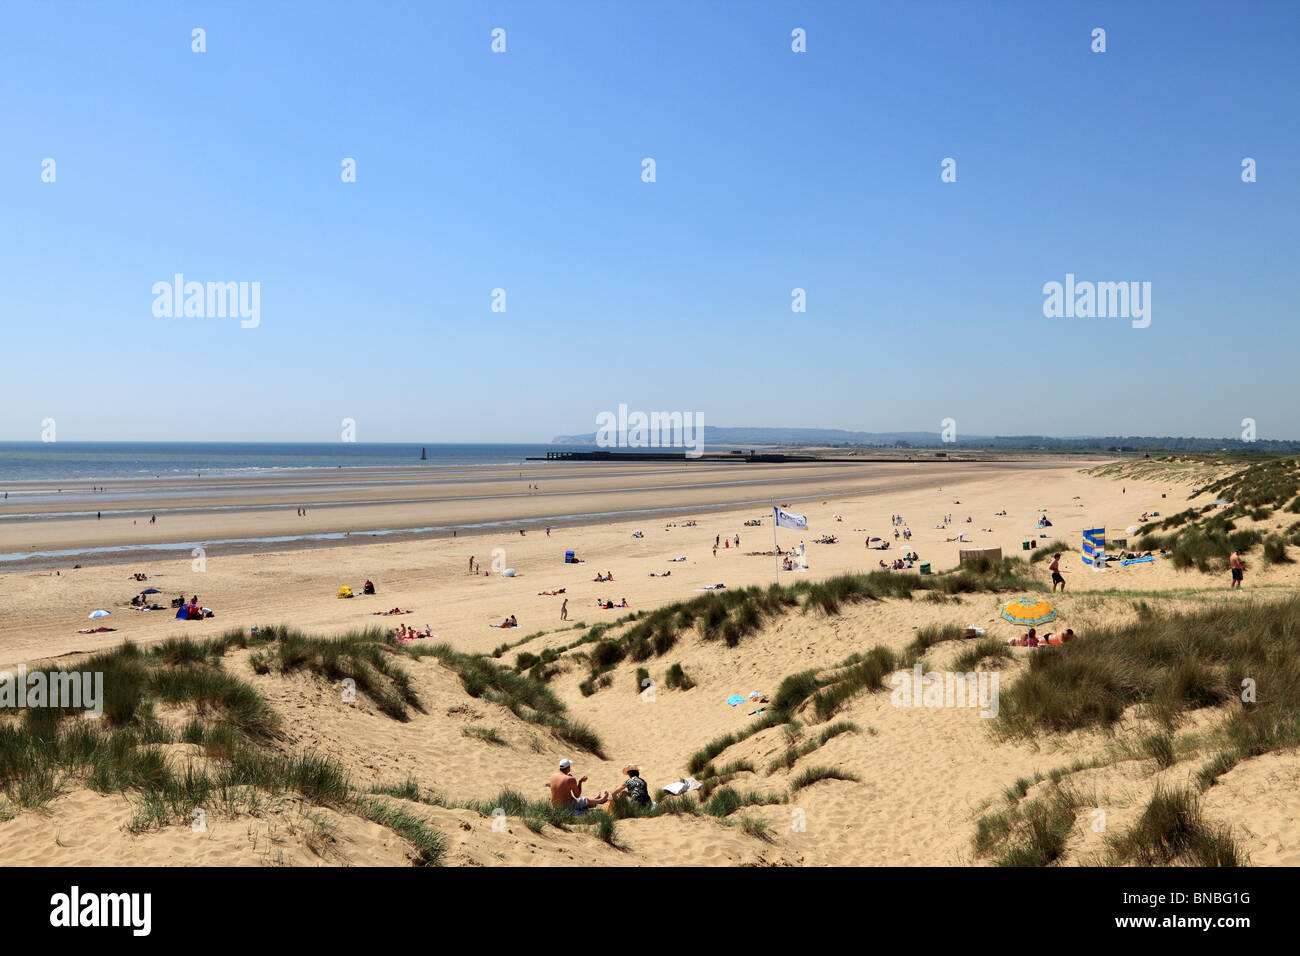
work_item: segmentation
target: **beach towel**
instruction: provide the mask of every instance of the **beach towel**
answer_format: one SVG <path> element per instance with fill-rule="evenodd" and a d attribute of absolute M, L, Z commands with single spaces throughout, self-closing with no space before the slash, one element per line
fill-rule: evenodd
<path fill-rule="evenodd" d="M 741 703 L 745 702 L 747 699 L 744 695 L 734 694 L 726 699 L 726 703 L 731 706 L 734 707 Z"/>
<path fill-rule="evenodd" d="M 1123 567 L 1131 564 L 1152 562 L 1156 561 L 1154 555 L 1141 558 L 1133 559 L 1127 559 L 1120 562 Z"/>
<path fill-rule="evenodd" d="M 662 788 L 664 791 L 676 796 L 686 792 L 690 792 L 701 788 L 701 784 L 694 777 L 687 777 L 682 780 L 666 785 Z"/>

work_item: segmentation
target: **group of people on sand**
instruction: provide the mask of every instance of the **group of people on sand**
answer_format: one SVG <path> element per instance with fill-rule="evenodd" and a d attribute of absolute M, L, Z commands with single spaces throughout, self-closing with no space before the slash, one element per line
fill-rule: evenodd
<path fill-rule="evenodd" d="M 427 624 L 423 631 L 401 624 L 394 633 L 399 642 L 407 642 L 412 640 L 433 637 L 431 627 Z"/>
<path fill-rule="evenodd" d="M 519 626 L 515 616 L 512 614 L 503 621 L 498 627 L 503 628 L 515 628 Z"/>
<path fill-rule="evenodd" d="M 1049 645 L 1062 645 L 1074 639 L 1075 635 L 1072 629 L 1067 628 L 1063 631 L 1052 633 L 1039 637 L 1035 628 L 1030 627 L 1026 635 L 1011 638 L 1008 642 L 1009 646 L 1030 647 L 1037 647 Z"/>
<path fill-rule="evenodd" d="M 896 559 L 888 563 L 882 560 L 878 563 L 881 569 L 890 570 L 907 570 L 913 568 L 913 563 L 915 559 L 913 554 L 910 553 L 902 558 Z"/>
<path fill-rule="evenodd" d="M 582 794 L 583 785 L 589 778 L 585 775 L 576 778 L 573 774 L 571 759 L 565 758 L 559 761 L 558 769 L 552 776 L 548 784 L 552 806 L 576 813 L 598 808 L 623 796 L 634 806 L 650 808 L 655 805 L 651 799 L 648 785 L 640 775 L 639 766 L 633 762 L 622 767 L 626 780 L 611 791 L 603 791 L 589 797 Z"/>
<path fill-rule="evenodd" d="M 607 571 L 603 575 L 598 572 L 597 576 L 592 580 L 597 583 L 601 583 L 612 582 L 614 579 L 611 571 Z"/>
<path fill-rule="evenodd" d="M 197 595 L 192 596 L 188 604 L 184 600 L 183 594 L 180 598 L 180 609 L 176 616 L 177 619 L 192 620 L 201 620 L 208 616 L 212 616 L 212 612 L 208 611 L 201 607 L 198 601 Z"/>
<path fill-rule="evenodd" d="M 611 601 L 607 601 L 603 599 L 598 598 L 596 602 L 596 606 L 604 609 L 621 608 L 625 608 L 629 606 L 625 596 L 619 604 L 615 604 Z"/>

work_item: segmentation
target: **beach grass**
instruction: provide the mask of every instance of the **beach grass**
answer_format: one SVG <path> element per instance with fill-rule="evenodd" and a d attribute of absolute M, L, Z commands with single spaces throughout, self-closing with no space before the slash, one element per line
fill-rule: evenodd
<path fill-rule="evenodd" d="M 486 655 L 473 655 L 454 650 L 448 643 L 407 647 L 406 651 L 414 656 L 432 656 L 458 675 L 466 691 L 470 696 L 501 704 L 522 720 L 548 729 L 560 740 L 600 757 L 605 756 L 600 738 L 586 723 L 566 717 L 566 706 L 543 682 L 498 663 Z"/>
<path fill-rule="evenodd" d="M 1188 789 L 1158 787 L 1139 819 L 1131 828 L 1108 839 L 1109 861 L 1114 865 L 1165 866 L 1178 864 L 1201 867 L 1233 867 L 1247 865 L 1248 858 L 1239 841 L 1226 825 L 1213 824 L 1205 819 L 1197 795 Z"/>
<path fill-rule="evenodd" d="M 409 720 L 411 709 L 423 712 L 423 707 L 411 684 L 410 676 L 397 663 L 401 647 L 392 636 L 376 628 L 355 631 L 333 638 L 311 637 L 295 629 L 277 626 L 262 629 L 269 641 L 267 648 L 253 655 L 249 662 L 257 673 L 264 674 L 272 670 L 284 675 L 299 670 L 310 671 L 333 681 L 352 681 L 356 691 L 367 695 L 383 713 L 400 721 Z"/>
<path fill-rule="evenodd" d="M 133 811 L 126 829 L 134 834 L 164 827 L 189 825 L 199 813 L 258 814 L 273 800 L 291 796 L 317 806 L 366 817 L 392 829 L 415 848 L 415 862 L 425 864 L 441 861 L 441 837 L 425 823 L 380 807 L 359 793 L 347 770 L 335 757 L 312 750 L 282 751 L 281 720 L 255 686 L 223 668 L 223 659 L 232 647 L 276 655 L 273 661 L 322 673 L 353 673 L 347 652 L 336 654 L 334 649 L 355 647 L 361 640 L 321 642 L 269 628 L 251 636 L 233 631 L 203 642 L 179 637 L 145 649 L 130 643 L 83 658 L 76 669 L 104 674 L 104 720 L 92 721 L 71 707 L 27 707 L 16 711 L 17 719 L 0 722 L 0 817 L 9 818 L 22 811 L 40 811 L 73 786 L 126 797 Z M 175 714 L 174 723 L 164 723 L 155 715 L 160 704 Z"/>
<path fill-rule="evenodd" d="M 791 782 L 790 786 L 791 792 L 796 792 L 821 781 L 843 781 L 860 782 L 860 777 L 855 774 L 835 767 L 823 766 L 809 768 L 797 775 Z"/>
<path fill-rule="evenodd" d="M 1092 727 L 1111 728 L 1130 706 L 1144 705 L 1148 714 L 1172 729 L 1188 711 L 1232 703 L 1223 732 L 1229 742 L 1243 753 L 1254 754 L 1300 743 L 1300 597 L 1278 601 L 1223 604 L 1096 628 L 1084 640 L 1030 658 L 1030 665 L 1003 694 L 998 720 L 1005 733 L 1027 737 L 1041 731 L 1057 733 Z M 1271 690 L 1256 700 L 1251 688 L 1266 686 Z"/>

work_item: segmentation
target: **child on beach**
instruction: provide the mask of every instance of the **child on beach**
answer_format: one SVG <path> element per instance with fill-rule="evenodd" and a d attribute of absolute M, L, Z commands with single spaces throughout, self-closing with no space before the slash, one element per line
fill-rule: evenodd
<path fill-rule="evenodd" d="M 1062 593 L 1065 589 L 1065 581 L 1062 575 L 1059 564 L 1062 553 L 1056 553 L 1048 567 L 1051 572 L 1052 591 L 1055 592 L 1059 583 Z"/>

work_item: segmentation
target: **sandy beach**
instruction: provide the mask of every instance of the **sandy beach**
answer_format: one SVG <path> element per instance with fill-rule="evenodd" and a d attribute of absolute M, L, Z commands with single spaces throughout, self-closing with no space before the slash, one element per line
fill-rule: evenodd
<path fill-rule="evenodd" d="M 170 613 L 117 611 L 144 587 L 157 587 L 160 599 L 196 595 L 218 615 L 200 627 L 222 628 L 281 622 L 330 633 L 374 622 L 370 611 L 397 606 L 415 608 L 414 619 L 469 652 L 496 644 L 486 626 L 513 613 L 527 630 L 549 627 L 558 617 L 556 602 L 535 592 L 567 587 L 572 619 L 595 619 L 597 596 L 643 608 L 692 595 L 695 589 L 720 582 L 735 587 L 774 581 L 771 498 L 807 515 L 810 531 L 801 537 L 783 529 L 777 537 L 783 550 L 827 533 L 839 536 L 838 545 L 810 545 L 808 574 L 819 576 L 870 569 L 902 548 L 890 535 L 890 515 L 900 514 L 910 522 L 913 550 L 936 570 L 955 566 L 961 547 L 1002 547 L 1007 555 L 1044 532 L 1031 530 L 1042 508 L 1059 516 L 1055 538 L 1077 537 L 1085 522 L 1081 489 L 1092 490 L 1090 520 L 1131 502 L 1106 483 L 1088 483 L 1077 474 L 1087 463 L 1032 462 L 954 464 L 718 466 L 667 471 L 655 466 L 562 466 L 564 475 L 521 479 L 500 474 L 451 478 L 444 483 L 356 490 L 361 503 L 329 508 L 308 500 L 303 518 L 295 505 L 267 505 L 283 483 L 277 481 L 220 511 L 193 493 L 178 502 L 141 488 L 130 490 L 132 507 L 160 521 L 120 516 L 28 518 L 0 523 L 0 553 L 184 544 L 169 556 L 78 553 L 85 566 L 73 572 L 71 556 L 52 568 L 4 570 L 5 591 L 24 612 L 0 616 L 0 664 L 132 640 L 155 640 L 174 632 Z M 87 612 L 101 607 L 114 611 L 114 636 L 76 636 Z M 350 533 L 317 548 L 305 541 L 212 545 L 210 541 Z M 433 525 L 467 526 L 497 521 L 491 526 L 397 540 L 402 529 Z M 468 575 L 470 556 L 489 572 L 496 548 L 517 577 Z M 350 584 L 358 594 L 367 577 L 380 587 L 375 599 L 335 600 L 337 587 Z M 619 517 L 564 524 L 555 516 L 602 513 Z M 867 536 L 888 536 L 894 552 L 868 551 Z M 740 534 L 741 547 L 712 550 L 715 537 Z M 615 585 L 595 585 L 596 571 L 614 571 Z M 573 549 L 586 564 L 564 566 L 564 551 Z M 384 494 L 422 500 L 381 503 Z M 190 543 L 204 549 L 199 572 Z M 946 541 L 963 531 L 973 544 Z M 372 538 L 366 528 L 398 532 Z M 651 572 L 673 571 L 671 578 L 651 578 Z M 934 528 L 950 513 L 950 529 Z M 150 575 L 137 588 L 133 573 Z"/>
<path fill-rule="evenodd" d="M 697 596 L 712 584 L 738 588 L 870 570 L 910 549 L 937 572 L 956 566 L 961 548 L 998 547 L 1008 556 L 1025 556 L 1022 543 L 1077 542 L 1086 526 L 1122 530 L 1144 513 L 1183 509 L 1191 481 L 1111 479 L 1086 475 L 1087 462 L 1039 459 L 1028 462 L 693 467 L 677 471 L 635 466 L 575 468 L 537 477 L 489 474 L 355 492 L 366 501 L 327 507 L 339 489 L 283 506 L 278 487 L 230 489 L 229 511 L 213 512 L 211 497 L 135 494 L 131 504 L 162 510 L 158 525 L 123 516 L 26 518 L 3 524 L 4 550 L 144 544 L 356 530 L 345 546 L 205 552 L 200 568 L 190 553 L 71 567 L 22 568 L 0 572 L 0 666 L 59 661 L 121 644 L 286 624 L 320 636 L 409 623 L 464 653 L 481 654 L 531 635 L 528 652 L 565 647 L 592 625 Z M 276 678 L 255 672 L 247 652 L 232 652 L 227 667 L 253 683 L 288 722 L 283 746 L 329 753 L 366 785 L 411 780 L 454 801 L 477 800 L 511 786 L 537 799 L 558 758 L 569 755 L 601 790 L 618 784 L 622 763 L 635 760 L 655 788 L 685 775 L 688 757 L 707 741 L 745 726 L 751 707 L 726 705 L 732 694 L 772 694 L 785 677 L 808 668 L 827 668 L 873 645 L 902 649 L 926 625 L 977 626 L 1004 640 L 1018 631 L 997 615 L 1005 595 L 975 592 L 944 601 L 896 600 L 849 606 L 836 616 L 791 612 L 734 648 L 693 637 L 646 665 L 659 686 L 668 663 L 679 663 L 696 683 L 689 691 L 661 690 L 652 704 L 636 696 L 635 664 L 625 661 L 611 672 L 612 686 L 586 696 L 582 667 L 564 666 L 549 687 L 604 740 L 606 759 L 578 752 L 494 703 L 472 698 L 453 673 L 431 656 L 408 665 L 426 711 L 398 723 L 364 700 L 343 706 L 329 683 L 304 674 Z M 850 769 L 858 780 L 822 782 L 797 792 L 790 804 L 751 808 L 773 834 L 763 840 L 705 818 L 678 816 L 622 821 L 626 847 L 615 850 L 586 833 L 532 832 L 514 820 L 504 835 L 474 810 L 426 806 L 429 822 L 451 836 L 447 863 L 476 865 L 877 864 L 976 864 L 970 845 L 977 820 L 1015 779 L 1037 780 L 1070 763 L 1093 760 L 1086 783 L 1108 794 L 1112 825 L 1130 822 L 1161 779 L 1137 759 L 1114 759 L 1115 738 L 1087 730 L 1029 743 L 997 739 L 973 709 L 902 710 L 880 693 L 856 696 L 841 716 L 859 729 L 826 740 L 814 761 Z M 0 825 L 6 863 L 402 863 L 402 841 L 370 822 L 333 812 L 326 850 L 317 845 L 300 804 L 284 800 L 255 819 L 212 817 L 209 835 L 199 842 L 181 827 L 131 834 L 127 801 L 73 786 L 43 813 L 20 813 Z M 1061 623 L 1079 632 L 1136 615 L 1129 592 L 1158 592 L 1166 609 L 1245 599 L 1222 582 L 1160 561 L 1097 573 L 1082 566 L 1077 549 L 1062 559 L 1068 590 L 1055 596 Z M 1278 809 L 1279 789 L 1300 775 L 1295 755 L 1271 755 L 1223 775 L 1207 805 L 1244 827 L 1254 863 L 1299 863 L 1295 809 Z M 794 769 L 768 769 L 789 744 L 789 732 L 774 728 L 739 742 L 725 757 L 753 765 L 745 781 L 762 790 L 789 786 Z M 808 517 L 807 531 L 778 530 L 781 550 L 806 546 L 807 571 L 776 571 L 770 505 L 727 503 L 773 497 Z M 166 608 L 173 595 L 197 596 L 215 618 L 177 622 L 171 610 L 132 611 L 128 600 L 147 586 Z M 364 529 L 507 522 L 454 537 L 444 533 L 402 540 L 366 537 Z M 1278 595 L 1297 584 L 1294 564 L 1250 572 L 1252 596 Z M 1069 861 L 1087 862 L 1102 840 L 1084 828 L 1070 845 Z M 609 519 L 546 526 L 556 515 L 619 512 Z M 1001 666 L 1004 688 L 1027 663 L 1022 653 Z M 912 531 L 911 542 L 893 541 L 891 515 Z M 940 646 L 928 660 L 941 667 L 961 648 Z M 95 623 L 114 627 L 111 633 L 77 634 Z M 870 537 L 887 538 L 890 550 L 867 549 Z M 375 616 L 395 606 L 413 612 L 400 617 Z M 96 607 L 113 612 L 99 622 L 86 619 Z M 518 630 L 492 627 L 513 614 Z M 351 601 L 335 597 L 340 585 L 354 589 Z M 466 731 L 494 731 L 498 744 Z M 566 549 L 586 563 L 565 564 Z M 369 578 L 378 594 L 359 594 Z"/>

